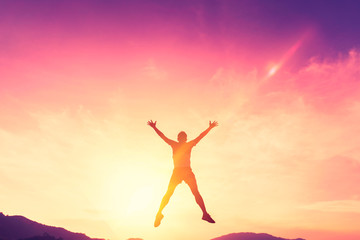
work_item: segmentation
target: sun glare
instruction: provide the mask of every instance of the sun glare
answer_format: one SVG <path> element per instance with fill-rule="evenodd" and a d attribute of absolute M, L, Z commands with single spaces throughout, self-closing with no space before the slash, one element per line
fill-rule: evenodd
<path fill-rule="evenodd" d="M 113 168 L 113 172 L 108 172 L 108 175 L 104 178 L 102 200 L 99 202 L 100 208 L 107 212 L 111 218 L 118 219 L 122 216 L 126 215 L 128 221 L 132 221 L 138 218 L 139 215 L 148 215 L 152 217 L 159 204 L 159 197 L 155 195 L 163 192 L 163 186 L 158 184 L 162 176 L 156 170 L 152 170 L 144 166 L 141 167 L 123 163 L 118 166 Z"/>
<path fill-rule="evenodd" d="M 279 67 L 280 66 L 276 65 L 274 66 L 270 69 L 268 73 L 268 77 L 271 77 L 272 76 L 278 71 Z"/>
<path fill-rule="evenodd" d="M 130 199 L 130 200 L 129 204 L 127 208 L 127 212 L 128 214 L 132 214 L 146 210 L 151 204 L 154 199 L 153 189 L 154 188 L 150 186 L 146 186 L 139 189 L 135 190 Z"/>

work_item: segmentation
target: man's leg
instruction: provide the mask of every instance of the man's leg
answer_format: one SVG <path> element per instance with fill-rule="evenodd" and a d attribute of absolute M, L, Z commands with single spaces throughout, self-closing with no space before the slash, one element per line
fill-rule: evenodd
<path fill-rule="evenodd" d="M 215 223 L 215 222 L 208 213 L 205 206 L 203 199 L 199 192 L 195 176 L 191 171 L 191 174 L 189 174 L 185 181 L 188 185 L 190 187 L 191 191 L 195 198 L 196 202 L 199 206 L 201 209 L 203 213 L 203 215 L 202 219 L 211 223 Z"/>
<path fill-rule="evenodd" d="M 162 211 L 168 203 L 171 197 L 172 196 L 177 185 L 179 184 L 177 180 L 177 176 L 176 176 L 173 174 L 170 180 L 167 191 L 164 196 L 162 200 L 154 223 L 154 227 L 158 227 L 160 224 L 164 216 L 163 217 Z"/>

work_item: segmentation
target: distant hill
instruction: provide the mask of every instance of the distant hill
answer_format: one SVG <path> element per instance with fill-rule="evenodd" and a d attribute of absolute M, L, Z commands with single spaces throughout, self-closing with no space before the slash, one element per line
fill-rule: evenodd
<path fill-rule="evenodd" d="M 68 231 L 63 228 L 55 227 L 44 225 L 28 219 L 22 216 L 6 216 L 2 213 L 0 213 L 0 240 L 11 240 L 26 239 L 36 237 L 46 238 L 51 239 L 51 237 L 56 238 L 60 238 L 64 240 L 95 240 L 81 233 L 75 233 Z"/>
<path fill-rule="evenodd" d="M 275 237 L 271 235 L 263 233 L 234 233 L 226 235 L 216 238 L 210 240 L 292 240 L 278 237 Z M 295 240 L 304 240 L 306 239 L 298 238 L 296 239 L 292 239 Z"/>
<path fill-rule="evenodd" d="M 82 233 L 76 233 L 68 231 L 63 228 L 44 225 L 28 219 L 22 216 L 6 216 L 0 212 L 0 240 L 105 240 L 103 239 L 97 239 L 91 238 Z M 212 240 L 306 240 L 301 238 L 293 239 L 287 239 L 273 236 L 268 234 L 262 233 L 234 233 L 211 239 Z M 131 238 L 127 240 L 143 240 L 140 238 Z"/>

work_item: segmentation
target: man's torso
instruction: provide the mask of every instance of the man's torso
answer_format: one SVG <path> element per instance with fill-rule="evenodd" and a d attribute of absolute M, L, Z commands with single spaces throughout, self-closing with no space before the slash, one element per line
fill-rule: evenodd
<path fill-rule="evenodd" d="M 189 167 L 190 169 L 190 163 L 191 151 L 194 146 L 195 146 L 194 142 L 190 141 L 191 142 L 179 143 L 177 142 L 171 145 L 171 146 L 173 150 L 173 154 L 174 168 L 178 168 L 179 166 L 180 168 Z"/>

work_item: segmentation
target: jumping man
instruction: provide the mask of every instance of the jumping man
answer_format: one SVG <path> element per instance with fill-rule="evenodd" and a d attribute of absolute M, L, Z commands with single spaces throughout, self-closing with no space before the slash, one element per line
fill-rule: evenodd
<path fill-rule="evenodd" d="M 162 200 L 154 223 L 155 228 L 159 226 L 163 217 L 162 211 L 168 203 L 170 198 L 174 192 L 175 188 L 179 184 L 183 181 L 190 187 L 191 191 L 195 198 L 197 203 L 201 209 L 203 213 L 202 219 L 211 223 L 216 223 L 214 221 L 206 210 L 204 202 L 198 190 L 197 183 L 193 172 L 190 166 L 190 159 L 192 147 L 194 147 L 210 130 L 218 125 L 217 121 L 209 122 L 209 127 L 196 138 L 194 140 L 187 142 L 187 134 L 182 131 L 178 134 L 178 142 L 172 140 L 166 137 L 156 126 L 156 121 L 154 122 L 151 120 L 146 123 L 152 127 L 159 136 L 168 144 L 172 147 L 173 152 L 173 156 L 174 168 L 168 187 L 167 191 Z"/>

